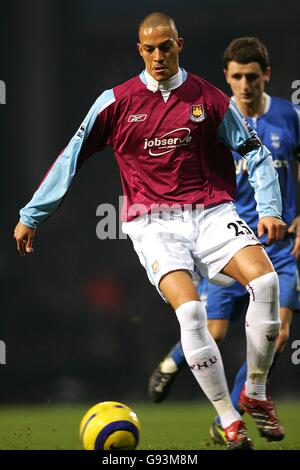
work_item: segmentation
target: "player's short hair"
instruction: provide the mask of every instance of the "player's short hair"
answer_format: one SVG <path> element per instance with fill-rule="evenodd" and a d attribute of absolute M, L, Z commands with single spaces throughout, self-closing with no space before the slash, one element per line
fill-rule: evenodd
<path fill-rule="evenodd" d="M 233 40 L 228 46 L 223 55 L 223 67 L 227 70 L 229 61 L 234 61 L 242 64 L 246 64 L 251 62 L 255 62 L 259 63 L 262 70 L 264 73 L 270 64 L 268 51 L 264 44 L 256 37 L 241 37 Z"/>
<path fill-rule="evenodd" d="M 148 15 L 142 20 L 141 21 L 138 26 L 138 38 L 142 27 L 148 27 L 146 26 L 156 27 L 162 25 L 166 25 L 170 26 L 173 31 L 178 35 L 178 33 L 176 25 L 174 20 L 168 15 L 164 13 L 160 12 L 153 12 Z"/>

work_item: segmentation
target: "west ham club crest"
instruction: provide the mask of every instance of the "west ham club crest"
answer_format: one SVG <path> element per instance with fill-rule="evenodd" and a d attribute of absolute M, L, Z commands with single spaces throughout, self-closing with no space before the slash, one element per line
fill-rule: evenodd
<path fill-rule="evenodd" d="M 190 118 L 191 120 L 195 122 L 200 122 L 204 120 L 206 116 L 205 113 L 203 105 L 193 105 L 192 107 L 191 105 Z"/>

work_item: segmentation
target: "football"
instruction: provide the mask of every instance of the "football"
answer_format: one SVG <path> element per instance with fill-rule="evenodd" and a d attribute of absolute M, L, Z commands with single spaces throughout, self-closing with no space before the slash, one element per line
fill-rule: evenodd
<path fill-rule="evenodd" d="M 84 415 L 80 424 L 80 439 L 85 450 L 132 450 L 136 448 L 139 442 L 140 424 L 139 420 L 135 412 L 129 407 L 122 403 L 111 401 L 105 401 L 97 404 L 90 408 Z"/>

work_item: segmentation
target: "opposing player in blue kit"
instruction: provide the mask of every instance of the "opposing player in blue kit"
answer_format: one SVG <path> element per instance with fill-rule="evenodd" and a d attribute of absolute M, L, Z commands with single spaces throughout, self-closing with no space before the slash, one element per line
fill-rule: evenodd
<path fill-rule="evenodd" d="M 283 219 L 290 228 L 284 240 L 278 242 L 266 247 L 266 239 L 261 233 L 257 233 L 269 256 L 279 276 L 280 290 L 280 311 L 281 327 L 276 343 L 276 350 L 271 371 L 275 366 L 278 358 L 288 340 L 293 311 L 300 310 L 300 286 L 296 259 L 300 251 L 300 216 L 296 217 L 296 193 L 292 168 L 294 157 L 299 152 L 300 130 L 300 108 L 285 100 L 268 96 L 264 91 L 265 85 L 270 79 L 269 57 L 266 48 L 257 38 L 237 38 L 230 43 L 225 52 L 223 58 L 225 77 L 233 93 L 233 99 L 250 124 L 257 132 L 263 142 L 271 151 L 275 167 L 278 173 L 281 188 L 283 205 Z M 198 288 L 201 300 L 206 301 L 209 329 L 216 341 L 220 342 L 225 336 L 230 322 L 234 321 L 246 312 L 249 300 L 249 294 L 246 289 L 236 282 L 228 287 L 215 286 L 203 279 Z M 261 435 L 271 441 L 281 440 L 284 436 L 284 430 L 277 417 L 271 397 L 265 395 L 265 390 L 255 390 L 255 394 L 246 388 L 247 365 L 246 361 L 237 373 L 231 396 L 235 408 L 240 412 L 247 412 L 253 417 Z M 155 370 L 150 379 L 149 386 L 149 396 L 155 403 L 165 399 L 177 374 L 186 364 L 180 341 L 173 348 Z M 255 198 L 248 179 L 246 161 L 233 151 L 236 168 L 237 187 L 236 204 L 238 213 L 248 224 L 251 229 L 256 232 L 258 217 Z M 225 444 L 226 439 L 219 418 L 215 418 L 210 430 L 211 437 L 220 444 Z M 238 224 L 232 224 L 231 228 L 237 232 L 242 228 L 242 222 L 240 228 Z"/>

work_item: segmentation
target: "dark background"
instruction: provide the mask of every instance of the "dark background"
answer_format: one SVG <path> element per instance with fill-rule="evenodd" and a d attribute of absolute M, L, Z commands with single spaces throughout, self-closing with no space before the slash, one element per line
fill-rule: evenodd
<path fill-rule="evenodd" d="M 136 49 L 137 23 L 151 11 L 163 11 L 173 16 L 185 41 L 180 65 L 202 76 L 229 93 L 221 69 L 221 55 L 230 40 L 238 36 L 258 36 L 268 47 L 271 57 L 273 76 L 267 92 L 291 100 L 293 80 L 300 79 L 299 44 L 300 4 L 298 0 L 249 2 L 212 0 L 104 2 L 99 0 L 13 0 L 6 2 L 0 0 L 0 80 L 5 81 L 7 89 L 6 105 L 0 105 L 1 169 L 1 306 L 0 339 L 6 342 L 7 364 L 0 366 L 0 398 L 2 402 L 45 402 L 63 400 L 123 400 L 146 399 L 148 377 L 154 366 L 180 335 L 175 316 L 148 281 L 129 240 L 99 240 L 96 236 L 96 208 L 103 202 L 117 206 L 121 188 L 118 171 L 110 148 L 90 159 L 74 182 L 61 208 L 38 230 L 34 255 L 22 258 L 17 254 L 12 234 L 18 218 L 18 210 L 27 203 L 48 167 L 75 132 L 93 102 L 103 90 L 123 82 L 141 72 L 143 65 Z M 291 363 L 292 341 L 299 338 L 299 314 L 292 325 L 291 337 L 272 382 L 272 394 L 282 397 L 298 396 L 300 367 Z M 244 333 L 241 325 L 232 328 L 222 347 L 229 383 L 244 357 Z M 179 378 L 172 398 L 204 397 L 188 371 Z"/>

